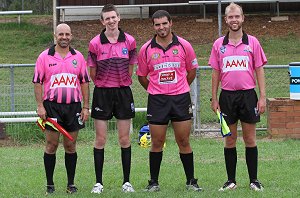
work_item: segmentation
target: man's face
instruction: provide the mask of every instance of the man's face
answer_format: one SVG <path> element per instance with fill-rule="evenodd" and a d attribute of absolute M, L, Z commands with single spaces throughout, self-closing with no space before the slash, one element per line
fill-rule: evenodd
<path fill-rule="evenodd" d="M 228 16 L 225 16 L 225 21 L 227 25 L 231 31 L 235 31 L 235 32 L 241 29 L 242 25 L 244 21 L 244 15 L 242 15 L 240 9 L 238 8 L 236 8 L 232 10 L 226 15 Z"/>
<path fill-rule="evenodd" d="M 112 29 L 110 30 L 117 29 L 118 27 L 118 23 L 119 25 L 120 18 L 115 11 L 109 11 L 111 12 L 106 12 L 102 13 L 102 15 L 103 19 L 101 19 L 101 23 L 105 26 L 106 26 L 106 29 Z"/>
<path fill-rule="evenodd" d="M 71 30 L 69 26 L 65 24 L 62 24 L 57 27 L 55 35 L 57 44 L 59 46 L 62 48 L 66 48 L 69 47 L 70 43 L 72 39 L 72 37 Z"/>
<path fill-rule="evenodd" d="M 168 36 L 171 32 L 172 21 L 169 22 L 167 18 L 168 17 L 163 17 L 161 18 L 156 18 L 153 20 L 154 24 L 153 25 L 157 35 L 158 36 L 162 38 L 164 38 Z"/>

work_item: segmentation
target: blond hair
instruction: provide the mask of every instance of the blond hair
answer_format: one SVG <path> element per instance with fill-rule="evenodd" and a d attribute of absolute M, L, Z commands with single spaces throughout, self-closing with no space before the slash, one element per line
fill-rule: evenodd
<path fill-rule="evenodd" d="M 235 9 L 239 9 L 241 13 L 242 16 L 243 14 L 243 10 L 241 6 L 233 2 L 231 2 L 225 9 L 225 16 L 227 16 L 229 12 L 235 10 Z"/>

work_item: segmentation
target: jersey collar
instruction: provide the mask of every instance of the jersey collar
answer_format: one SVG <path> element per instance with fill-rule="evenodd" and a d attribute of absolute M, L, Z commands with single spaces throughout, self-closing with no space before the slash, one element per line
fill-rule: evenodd
<path fill-rule="evenodd" d="M 151 41 L 151 48 L 156 48 L 154 47 L 162 49 L 164 51 L 166 51 L 172 47 L 172 46 L 179 45 L 178 37 L 173 33 L 172 32 L 173 37 L 172 38 L 172 43 L 170 43 L 166 49 L 165 49 L 159 45 L 156 41 L 156 36 L 158 35 L 155 35 Z"/>
<path fill-rule="evenodd" d="M 53 45 L 53 46 L 49 48 L 48 55 L 54 56 L 55 54 L 55 46 L 57 45 Z M 69 46 L 69 50 L 73 56 L 74 55 L 76 54 L 76 53 L 74 49 L 70 47 Z"/>
<path fill-rule="evenodd" d="M 244 43 L 242 44 L 249 45 L 248 36 L 243 30 L 242 43 Z M 229 31 L 224 38 L 223 41 L 223 43 L 221 44 L 226 45 L 229 43 Z"/>
<path fill-rule="evenodd" d="M 105 44 L 110 43 L 104 32 L 105 32 L 106 28 L 104 28 L 101 33 L 100 36 L 100 40 L 101 44 Z M 125 34 L 120 28 L 117 29 L 120 31 L 118 39 L 118 42 L 124 42 L 126 41 Z"/>

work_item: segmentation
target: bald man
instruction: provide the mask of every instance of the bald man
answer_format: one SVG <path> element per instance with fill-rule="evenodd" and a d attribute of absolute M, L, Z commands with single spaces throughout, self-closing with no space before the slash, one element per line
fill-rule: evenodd
<path fill-rule="evenodd" d="M 55 119 L 58 123 L 70 133 L 74 140 L 74 142 L 63 136 L 63 144 L 65 152 L 65 166 L 67 173 L 67 187 L 66 192 L 71 194 L 77 192 L 77 188 L 74 184 L 75 173 L 77 161 L 76 142 L 79 130 L 84 128 L 84 124 L 89 116 L 89 86 L 90 78 L 87 71 L 86 62 L 82 54 L 78 51 L 70 47 L 70 43 L 72 38 L 71 28 L 66 24 L 59 24 L 56 28 L 54 34 L 57 44 L 47 49 L 40 54 L 36 62 L 33 79 L 35 96 L 37 105 L 37 113 L 40 118 L 45 119 L 48 117 Z M 45 136 L 46 134 L 46 143 L 44 153 L 44 164 L 47 182 L 46 189 L 46 194 L 50 194 L 54 193 L 55 189 L 53 178 L 56 160 L 56 153 L 59 142 L 60 133 L 50 126 L 46 125 Z"/>

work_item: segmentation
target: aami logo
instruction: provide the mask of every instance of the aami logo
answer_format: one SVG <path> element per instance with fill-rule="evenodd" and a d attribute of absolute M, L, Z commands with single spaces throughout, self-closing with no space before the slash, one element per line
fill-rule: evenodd
<path fill-rule="evenodd" d="M 249 58 L 248 56 L 228 56 L 223 58 L 223 69 L 222 67 L 223 72 L 234 71 L 246 71 L 248 70 L 248 66 Z"/>
<path fill-rule="evenodd" d="M 51 82 L 50 89 L 53 89 L 61 87 L 76 88 L 77 86 L 76 79 L 77 81 L 77 76 L 73 74 L 67 73 L 63 73 L 59 74 L 53 75 L 51 77 Z"/>
<path fill-rule="evenodd" d="M 290 80 L 290 84 L 300 84 L 300 77 L 291 77 Z"/>

